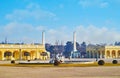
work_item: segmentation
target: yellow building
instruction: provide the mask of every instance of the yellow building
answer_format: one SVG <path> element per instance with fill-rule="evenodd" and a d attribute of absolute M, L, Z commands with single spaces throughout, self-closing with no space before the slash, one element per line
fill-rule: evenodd
<path fill-rule="evenodd" d="M 96 45 L 98 46 L 95 45 L 91 45 L 93 46 L 88 46 L 86 50 L 87 52 L 87 57 L 90 58 L 120 58 L 120 46 L 104 46 Z"/>
<path fill-rule="evenodd" d="M 0 60 L 38 60 L 36 59 L 42 60 L 46 60 L 50 58 L 50 53 L 48 52 L 46 52 L 44 45 L 40 45 L 26 44 L 20 44 L 22 45 L 18 44 L 0 44 Z"/>

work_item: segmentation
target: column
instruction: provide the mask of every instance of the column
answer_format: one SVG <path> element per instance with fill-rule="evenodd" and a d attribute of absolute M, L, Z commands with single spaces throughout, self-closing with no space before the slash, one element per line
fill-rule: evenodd
<path fill-rule="evenodd" d="M 1 57 L 2 55 L 2 60 L 4 60 L 4 52 L 0 52 L 2 53 Z"/>
<path fill-rule="evenodd" d="M 99 52 L 97 50 L 96 57 L 97 58 L 99 58 Z"/>
<path fill-rule="evenodd" d="M 100 58 L 102 58 L 103 54 L 104 53 L 100 52 Z"/>
<path fill-rule="evenodd" d="M 105 60 L 107 58 L 107 54 L 105 50 L 104 55 Z"/>
<path fill-rule="evenodd" d="M 115 55 L 117 59 L 118 57 L 118 51 L 114 52 L 117 54 Z"/>
<path fill-rule="evenodd" d="M 38 44 L 36 47 L 36 59 L 38 59 L 37 55 L 38 57 L 38 49 L 37 51 L 38 47 Z"/>
<path fill-rule="evenodd" d="M 110 58 L 112 58 L 112 51 L 110 51 Z"/>
<path fill-rule="evenodd" d="M 92 52 L 93 56 L 92 58 L 96 57 L 95 56 L 94 52 Z"/>
<path fill-rule="evenodd" d="M 87 58 L 90 58 L 90 53 L 91 52 L 87 51 Z"/>
<path fill-rule="evenodd" d="M 21 46 L 20 44 L 19 53 L 19 60 L 22 60 L 22 53 Z"/>
<path fill-rule="evenodd" d="M 11 56 L 11 60 L 15 60 L 13 56 L 13 51 L 10 53 L 12 53 Z"/>

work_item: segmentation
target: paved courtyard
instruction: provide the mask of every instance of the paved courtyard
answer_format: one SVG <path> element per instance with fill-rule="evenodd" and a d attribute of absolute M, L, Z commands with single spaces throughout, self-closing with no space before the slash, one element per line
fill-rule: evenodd
<path fill-rule="evenodd" d="M 104 67 L 106 66 L 92 67 L 14 67 L 4 66 L 0 66 L 0 78 L 120 78 L 120 66 Z"/>

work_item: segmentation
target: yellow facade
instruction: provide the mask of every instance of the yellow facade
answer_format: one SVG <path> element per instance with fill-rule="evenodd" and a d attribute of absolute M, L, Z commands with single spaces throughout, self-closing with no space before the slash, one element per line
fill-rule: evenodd
<path fill-rule="evenodd" d="M 86 50 L 87 50 L 87 54 L 88 58 L 120 58 L 120 46 L 88 46 Z"/>
<path fill-rule="evenodd" d="M 120 46 L 105 46 L 105 57 L 108 58 L 120 58 Z"/>
<path fill-rule="evenodd" d="M 19 45 L 15 44 L 0 44 L 0 60 L 38 60 L 36 59 L 41 60 L 45 60 L 50 59 L 50 53 L 48 52 L 46 52 L 44 45 L 40 45 L 26 44 Z"/>

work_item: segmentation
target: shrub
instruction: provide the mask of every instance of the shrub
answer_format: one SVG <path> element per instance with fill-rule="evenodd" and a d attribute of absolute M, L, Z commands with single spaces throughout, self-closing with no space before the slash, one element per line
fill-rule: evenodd
<path fill-rule="evenodd" d="M 37 60 L 37 58 L 33 59 L 36 60 Z"/>
<path fill-rule="evenodd" d="M 112 62 L 113 64 L 117 64 L 119 62 L 117 60 L 113 60 Z"/>
<path fill-rule="evenodd" d="M 102 60 L 99 60 L 98 63 L 100 65 L 104 65 L 106 63 Z"/>
<path fill-rule="evenodd" d="M 14 65 L 15 61 L 16 60 L 11 60 L 11 64 L 12 62 Z"/>
<path fill-rule="evenodd" d="M 30 60 L 27 61 L 30 62 Z"/>
<path fill-rule="evenodd" d="M 58 66 L 60 63 L 58 60 L 54 60 L 54 66 Z"/>

